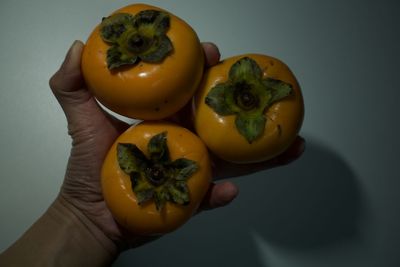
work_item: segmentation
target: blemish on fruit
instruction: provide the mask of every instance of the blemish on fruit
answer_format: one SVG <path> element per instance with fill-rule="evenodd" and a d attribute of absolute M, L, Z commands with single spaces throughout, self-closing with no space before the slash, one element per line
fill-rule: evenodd
<path fill-rule="evenodd" d="M 282 134 L 282 128 L 280 124 L 278 124 L 277 127 L 278 131 L 278 135 L 281 136 Z"/>

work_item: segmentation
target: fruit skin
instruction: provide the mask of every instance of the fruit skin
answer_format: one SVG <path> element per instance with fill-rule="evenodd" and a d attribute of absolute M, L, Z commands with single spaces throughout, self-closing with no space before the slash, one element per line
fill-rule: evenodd
<path fill-rule="evenodd" d="M 199 136 L 211 151 L 219 157 L 227 161 L 237 163 L 252 163 L 268 160 L 284 152 L 292 143 L 295 139 L 301 127 L 304 115 L 304 106 L 303 99 L 300 87 L 294 75 L 286 64 L 275 58 L 266 55 L 256 54 L 245 54 L 229 58 L 210 68 L 205 73 L 202 82 L 192 102 L 193 118 L 193 122 L 195 130 Z M 235 116 L 221 116 L 214 112 L 210 107 L 205 104 L 205 98 L 210 90 L 218 83 L 225 82 L 228 78 L 228 74 L 231 67 L 234 63 L 244 57 L 249 57 L 255 60 L 263 71 L 263 76 L 280 80 L 292 85 L 293 89 L 291 95 L 273 104 L 267 109 L 265 113 L 267 120 L 262 136 L 261 136 L 250 144 L 244 137 L 240 135 L 235 126 Z"/>
<path fill-rule="evenodd" d="M 109 151 L 104 161 L 101 173 L 101 183 L 104 197 L 108 207 L 118 223 L 132 233 L 140 235 L 156 235 L 168 233 L 178 228 L 186 222 L 197 210 L 208 189 L 211 179 L 211 166 L 207 149 L 201 140 L 194 134 L 188 130 L 180 126 L 166 122 L 151 122 L 147 121 L 138 124 L 131 127 L 121 135 L 117 139 Z M 139 205 L 131 187 L 131 182 L 129 176 L 120 169 L 117 159 L 117 154 L 116 149 L 118 143 L 133 143 L 148 156 L 147 151 L 147 145 L 151 137 L 159 133 L 167 131 L 167 143 L 170 155 L 172 160 L 183 157 L 197 162 L 199 168 L 188 180 L 188 184 L 191 202 L 187 205 L 180 205 L 167 202 L 161 211 L 158 211 L 153 201 Z"/>
<path fill-rule="evenodd" d="M 200 42 L 194 30 L 185 22 L 171 13 L 156 7 L 143 4 L 134 4 L 121 8 L 113 13 L 129 13 L 134 15 L 143 10 L 160 10 L 168 13 L 170 17 L 170 27 L 167 34 L 173 45 L 173 51 L 161 63 L 149 63 L 141 62 L 133 66 L 123 66 L 116 70 L 111 71 L 107 68 L 106 53 L 110 45 L 104 42 L 101 38 L 98 25 L 89 36 L 83 52 L 81 66 L 84 78 L 88 87 L 95 97 L 107 108 L 121 115 L 136 119 L 149 120 L 156 120 L 168 117 L 175 113 L 185 105 L 192 97 L 202 78 L 204 67 L 204 53 Z"/>

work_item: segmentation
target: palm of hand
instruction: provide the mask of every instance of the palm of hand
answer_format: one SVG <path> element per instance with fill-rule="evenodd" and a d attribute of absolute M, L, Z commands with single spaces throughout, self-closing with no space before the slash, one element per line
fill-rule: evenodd
<path fill-rule="evenodd" d="M 117 137 L 129 126 L 125 123 L 115 119 L 103 110 L 85 87 L 81 74 L 79 70 L 70 74 L 66 73 L 62 68 L 51 79 L 50 84 L 66 115 L 68 122 L 68 132 L 72 139 L 72 147 L 63 184 L 59 195 L 64 198 L 73 205 L 80 210 L 112 240 L 117 241 L 123 238 L 122 230 L 113 219 L 112 215 L 107 208 L 101 193 L 100 178 L 100 173 L 103 160 L 109 148 Z M 63 82 L 67 79 L 68 83 Z"/>

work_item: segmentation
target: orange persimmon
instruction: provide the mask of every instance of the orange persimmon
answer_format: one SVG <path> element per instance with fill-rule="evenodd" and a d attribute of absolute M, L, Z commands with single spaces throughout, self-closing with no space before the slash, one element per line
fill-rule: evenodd
<path fill-rule="evenodd" d="M 236 163 L 248 163 L 264 161 L 273 158 L 286 150 L 295 139 L 302 125 L 304 110 L 303 99 L 299 84 L 288 66 L 278 59 L 269 56 L 258 54 L 246 54 L 226 59 L 207 70 L 193 102 L 194 126 L 197 133 L 212 152 L 224 160 Z"/>
<path fill-rule="evenodd" d="M 100 103 L 110 110 L 122 115 L 136 119 L 155 120 L 165 118 L 175 113 L 191 99 L 202 77 L 204 65 L 204 55 L 201 44 L 196 33 L 186 22 L 169 12 L 156 7 L 143 4 L 134 4 L 119 9 L 106 18 L 96 27 L 87 39 L 82 56 L 81 67 L 87 86 Z"/>
<path fill-rule="evenodd" d="M 104 161 L 101 173 L 101 182 L 104 198 L 110 210 L 117 222 L 132 233 L 143 235 L 157 235 L 173 231 L 182 225 L 196 212 L 208 189 L 211 179 L 211 166 L 207 149 L 201 140 L 194 134 L 185 128 L 177 125 L 165 122 L 142 122 L 132 126 L 121 135 L 117 139 L 109 151 Z"/>

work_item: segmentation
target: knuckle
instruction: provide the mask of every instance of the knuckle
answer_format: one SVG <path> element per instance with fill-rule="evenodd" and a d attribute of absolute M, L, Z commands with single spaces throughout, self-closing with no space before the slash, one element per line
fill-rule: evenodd
<path fill-rule="evenodd" d="M 57 92 L 55 91 L 59 90 L 60 84 L 59 79 L 60 81 L 59 75 L 60 77 L 59 72 L 56 72 L 49 80 L 49 85 L 53 92 Z"/>

